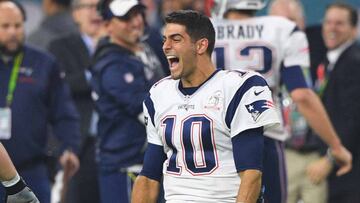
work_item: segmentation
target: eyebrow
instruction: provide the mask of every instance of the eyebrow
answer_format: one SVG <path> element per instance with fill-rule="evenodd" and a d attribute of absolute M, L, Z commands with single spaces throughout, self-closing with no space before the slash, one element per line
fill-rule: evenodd
<path fill-rule="evenodd" d="M 172 34 L 167 37 L 164 35 L 163 34 L 163 39 L 171 38 L 172 39 L 178 36 L 181 36 L 179 37 L 184 38 L 181 34 L 177 33 L 173 34 Z"/>

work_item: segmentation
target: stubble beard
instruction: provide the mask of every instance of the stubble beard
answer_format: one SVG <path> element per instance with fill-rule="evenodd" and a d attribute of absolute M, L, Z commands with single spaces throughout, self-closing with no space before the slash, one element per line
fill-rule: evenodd
<path fill-rule="evenodd" d="M 23 42 L 17 41 L 17 45 L 16 48 L 12 49 L 8 48 L 9 47 L 2 43 L 0 43 L 0 55 L 2 55 L 11 56 L 11 57 L 15 56 L 21 51 L 23 44 Z"/>

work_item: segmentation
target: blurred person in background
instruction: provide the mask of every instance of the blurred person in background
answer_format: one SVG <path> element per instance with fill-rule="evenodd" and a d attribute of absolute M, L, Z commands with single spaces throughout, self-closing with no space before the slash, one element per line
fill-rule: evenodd
<path fill-rule="evenodd" d="M 16 202 L 17 203 L 39 203 L 39 202 L 35 195 L 20 176 L 19 175 L 16 170 L 11 160 L 2 144 L 0 142 L 0 166 L 1 164 L 0 173 L 0 179 L 1 183 L 5 188 L 6 194 L 5 203 L 9 202 L 10 203 Z"/>
<path fill-rule="evenodd" d="M 306 25 L 305 20 L 305 15 L 302 4 L 300 0 L 273 0 L 269 6 L 269 14 L 272 15 L 283 16 L 295 22 L 299 29 L 304 31 L 307 37 L 309 43 L 310 65 L 310 71 L 313 71 L 322 61 L 326 54 L 326 49 L 322 35 L 321 31 L 322 27 L 321 23 L 308 26 Z"/>
<path fill-rule="evenodd" d="M 96 203 L 100 201 L 99 196 L 98 182 L 96 177 L 97 175 L 97 169 L 95 161 L 95 143 L 97 115 L 95 111 L 95 105 L 91 97 L 91 89 L 90 84 L 91 74 L 89 69 L 91 62 L 91 58 L 95 51 L 95 48 L 100 38 L 106 34 L 101 17 L 96 10 L 99 0 L 72 0 L 72 15 L 77 26 L 78 26 L 79 32 L 70 33 L 50 41 L 48 49 L 57 59 L 61 68 L 65 73 L 65 79 L 70 86 L 71 94 L 80 115 L 81 142 L 81 146 L 79 154 L 80 162 L 80 168 L 78 172 L 70 182 L 66 198 L 66 202 L 71 203 L 83 202 L 92 203 Z"/>
<path fill-rule="evenodd" d="M 48 169 L 46 165 L 46 143 L 50 133 L 50 126 L 53 133 L 58 137 L 61 142 L 60 155 L 60 164 L 67 169 L 70 177 L 79 169 L 79 162 L 76 153 L 79 147 L 80 133 L 78 122 L 78 115 L 70 95 L 68 87 L 64 82 L 61 76 L 60 71 L 54 58 L 47 54 L 37 50 L 24 44 L 24 23 L 25 15 L 21 12 L 20 5 L 16 4 L 11 1 L 0 1 L 0 104 L 2 124 L 1 123 L 2 130 L 0 139 L 6 148 L 13 162 L 19 173 L 32 189 L 42 203 L 50 203 L 50 190 L 51 186 L 49 178 Z M 4 199 L 4 188 L 0 187 L 0 200 Z"/>
<path fill-rule="evenodd" d="M 71 16 L 70 10 L 71 0 L 42 0 L 42 8 L 45 14 L 45 16 L 38 28 L 34 32 L 30 34 L 27 40 L 28 43 L 46 51 L 50 41 L 58 37 L 67 33 L 77 32 L 78 30 L 76 25 Z"/>
<path fill-rule="evenodd" d="M 145 29 L 145 20 L 144 16 L 145 6 L 136 0 L 114 0 L 112 1 L 101 1 L 99 5 L 99 10 L 105 22 L 108 37 L 103 39 L 99 42 L 94 55 L 94 62 L 91 68 L 92 74 L 92 80 L 91 85 L 97 96 L 96 101 L 96 107 L 99 114 L 97 145 L 97 157 L 99 173 L 100 197 L 102 203 L 125 203 L 130 202 L 130 195 L 134 179 L 140 171 L 142 166 L 144 152 L 146 145 L 146 136 L 145 127 L 143 123 L 143 114 L 142 103 L 151 85 L 155 82 L 163 77 L 161 65 L 151 47 L 143 41 Z"/>
<path fill-rule="evenodd" d="M 339 177 L 336 175 L 337 165 L 325 157 L 315 163 L 310 174 L 317 183 L 328 177 L 328 203 L 351 203 L 360 202 L 360 127 L 359 123 L 360 119 L 360 105 L 359 101 L 360 97 L 360 45 L 356 41 L 358 21 L 358 15 L 356 9 L 344 3 L 333 3 L 328 6 L 324 16 L 322 33 L 325 44 L 328 50 L 324 62 L 317 67 L 313 74 L 315 89 L 321 98 L 324 105 L 335 128 L 339 133 L 341 140 L 353 155 L 353 168 L 349 173 Z"/>
<path fill-rule="evenodd" d="M 292 102 L 290 97 L 284 99 L 287 103 L 284 110 L 287 128 L 289 132 L 290 136 L 286 142 L 286 151 L 285 149 L 288 183 L 288 203 L 297 203 L 300 199 L 305 203 L 325 203 L 327 195 L 327 184 L 325 180 L 320 182 L 313 180 L 313 178 L 310 174 L 313 162 L 318 161 L 323 154 L 321 142 L 317 136 L 313 135 L 304 117 L 297 111 L 296 104 Z M 269 11 L 269 15 L 282 16 L 296 23 L 299 29 L 305 31 L 305 22 L 303 8 L 301 2 L 297 0 L 274 0 L 270 2 Z M 323 44 L 319 47 L 319 43 L 323 42 L 321 35 L 321 26 L 313 26 L 310 32 L 305 32 L 309 42 L 310 64 L 314 64 L 313 60 L 323 60 L 316 56 L 325 56 L 325 47 L 322 52 L 318 49 L 325 46 Z M 304 76 L 310 77 L 309 71 L 304 72 Z M 282 96 L 286 97 L 287 93 L 283 91 Z M 312 83 L 308 85 L 312 87 Z"/>
<path fill-rule="evenodd" d="M 283 17 L 271 16 L 256 16 L 256 11 L 263 9 L 268 1 L 264 0 L 229 0 L 227 1 L 218 1 L 214 11 L 214 25 L 217 32 L 217 40 L 215 44 L 215 53 L 212 59 L 216 61 L 217 68 L 226 68 L 231 70 L 242 69 L 248 69 L 256 71 L 262 74 L 265 78 L 275 96 L 274 101 L 277 107 L 279 116 L 283 116 L 281 111 L 283 105 L 281 93 L 284 86 L 285 86 L 292 100 L 297 106 L 300 112 L 312 127 L 329 146 L 333 155 L 341 166 L 338 171 L 338 175 L 342 175 L 348 172 L 351 168 L 351 155 L 347 149 L 343 146 L 336 132 L 331 124 L 327 114 L 318 96 L 309 87 L 303 73 L 303 68 L 308 68 L 309 64 L 308 43 L 305 34 L 297 28 L 295 23 Z M 287 184 L 286 167 L 284 155 L 284 142 L 289 135 L 283 122 L 279 128 L 265 131 L 264 156 L 263 163 L 264 167 L 263 174 L 264 196 L 265 202 L 276 203 L 285 203 L 287 199 Z M 217 16 L 224 17 L 225 20 L 216 18 Z"/>

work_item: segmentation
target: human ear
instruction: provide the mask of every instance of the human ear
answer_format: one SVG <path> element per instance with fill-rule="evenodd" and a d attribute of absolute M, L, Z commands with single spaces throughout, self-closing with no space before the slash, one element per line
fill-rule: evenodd
<path fill-rule="evenodd" d="M 201 55 L 205 53 L 206 53 L 208 46 L 208 39 L 204 38 L 201 39 L 196 42 L 196 49 L 198 54 Z"/>

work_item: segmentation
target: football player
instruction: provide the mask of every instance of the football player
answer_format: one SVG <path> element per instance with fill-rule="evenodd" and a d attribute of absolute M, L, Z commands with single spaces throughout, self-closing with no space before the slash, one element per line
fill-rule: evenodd
<path fill-rule="evenodd" d="M 214 202 L 239 202 L 256 203 L 260 192 L 261 182 L 264 137 L 263 132 L 279 124 L 272 100 L 271 92 L 263 77 L 254 72 L 216 70 L 215 65 L 210 61 L 215 41 L 215 32 L 210 20 L 206 17 L 194 11 L 180 11 L 169 14 L 165 19 L 164 40 L 163 49 L 169 61 L 171 76 L 157 82 L 150 91 L 150 96 L 144 101 L 144 110 L 147 126 L 148 147 L 145 155 L 143 168 L 135 183 L 132 196 L 132 202 L 155 202 L 158 194 L 159 182 L 163 179 L 165 198 L 168 203 L 185 202 L 209 203 Z"/>

